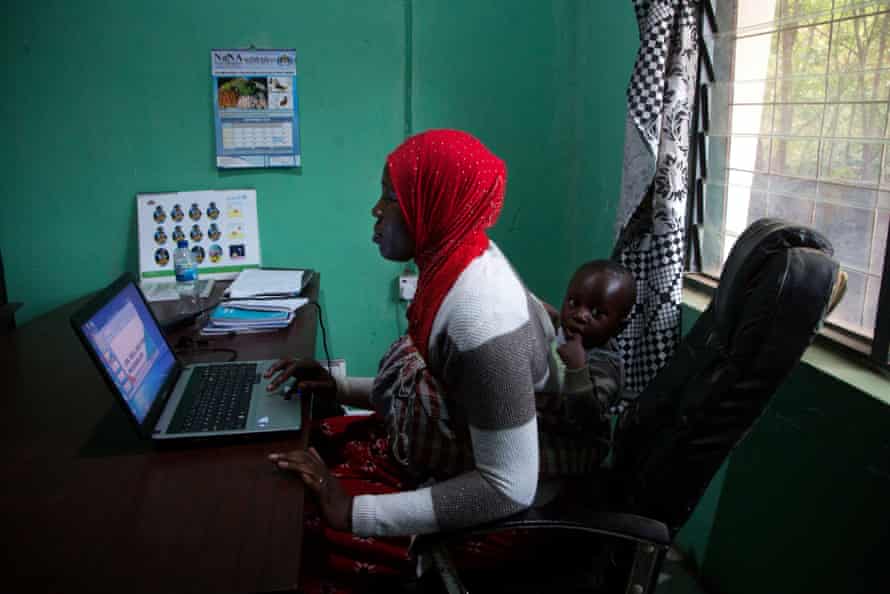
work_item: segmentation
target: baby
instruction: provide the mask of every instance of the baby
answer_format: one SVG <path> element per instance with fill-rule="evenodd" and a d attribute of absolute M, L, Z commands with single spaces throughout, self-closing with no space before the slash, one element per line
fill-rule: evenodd
<path fill-rule="evenodd" d="M 623 388 L 623 366 L 615 338 L 623 328 L 636 299 L 635 281 L 631 273 L 620 264 L 607 260 L 594 260 L 584 264 L 576 270 L 569 283 L 560 311 L 547 304 L 543 304 L 551 318 L 556 334 L 551 346 L 551 380 L 539 396 L 537 402 L 542 422 L 572 432 L 585 430 L 602 419 L 608 408 L 616 402 Z"/>

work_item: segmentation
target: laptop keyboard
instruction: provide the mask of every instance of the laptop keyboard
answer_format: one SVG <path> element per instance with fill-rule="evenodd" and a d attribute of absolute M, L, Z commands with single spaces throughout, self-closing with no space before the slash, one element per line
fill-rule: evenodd
<path fill-rule="evenodd" d="M 183 433 L 238 430 L 246 427 L 247 417 L 253 386 L 260 381 L 254 363 L 201 366 L 194 368 L 188 384 L 167 433 Z"/>

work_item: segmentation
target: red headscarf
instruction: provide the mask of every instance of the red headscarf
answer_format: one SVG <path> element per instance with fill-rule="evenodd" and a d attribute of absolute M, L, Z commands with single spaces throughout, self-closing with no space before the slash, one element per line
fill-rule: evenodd
<path fill-rule="evenodd" d="M 423 357 L 427 359 L 429 339 L 434 319 L 444 298 L 463 270 L 488 248 L 489 240 L 484 230 L 494 225 L 503 204 L 506 176 L 506 165 L 477 139 L 468 133 L 455 130 L 431 130 L 411 137 L 391 153 L 387 160 L 388 172 L 407 224 L 415 243 L 415 258 L 419 271 L 417 291 L 408 312 L 410 336 Z"/>

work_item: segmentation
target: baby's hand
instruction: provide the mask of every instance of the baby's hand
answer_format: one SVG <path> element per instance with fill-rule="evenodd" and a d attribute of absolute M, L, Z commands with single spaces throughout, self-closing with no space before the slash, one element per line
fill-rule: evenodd
<path fill-rule="evenodd" d="M 586 354 L 582 342 L 581 334 L 570 334 L 566 333 L 566 343 L 558 347 L 557 351 L 564 364 L 570 369 L 578 369 L 584 367 L 586 363 Z"/>

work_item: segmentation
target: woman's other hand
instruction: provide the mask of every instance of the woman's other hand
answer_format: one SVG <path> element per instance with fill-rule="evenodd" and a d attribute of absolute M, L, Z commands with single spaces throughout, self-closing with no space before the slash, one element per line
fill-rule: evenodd
<path fill-rule="evenodd" d="M 319 396 L 335 396 L 337 391 L 336 383 L 328 371 L 318 361 L 301 359 L 283 359 L 273 363 L 265 373 L 266 378 L 273 378 L 267 386 L 267 391 L 273 391 L 279 388 L 281 384 L 291 377 L 295 378 L 296 382 L 293 389 L 301 393 L 307 393 L 311 392 Z"/>
<path fill-rule="evenodd" d="M 344 492 L 338 480 L 331 475 L 323 460 L 313 447 L 306 451 L 297 450 L 284 453 L 274 453 L 269 455 L 269 459 L 279 468 L 297 473 L 308 487 L 318 498 L 326 521 L 331 528 L 341 531 L 351 531 L 352 498 Z"/>

